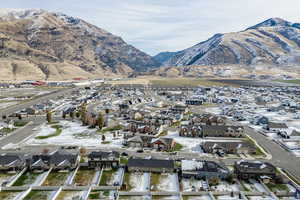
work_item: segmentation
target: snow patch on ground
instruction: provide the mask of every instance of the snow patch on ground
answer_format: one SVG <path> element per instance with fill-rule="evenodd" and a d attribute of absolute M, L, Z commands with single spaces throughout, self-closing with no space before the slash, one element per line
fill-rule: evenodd
<path fill-rule="evenodd" d="M 101 139 L 102 135 L 97 133 L 95 129 L 90 129 L 86 126 L 82 126 L 79 122 L 62 121 L 58 124 L 63 126 L 61 134 L 58 136 L 52 137 L 45 139 L 37 139 L 33 138 L 25 141 L 23 145 L 33 146 L 34 145 L 55 145 L 66 146 L 70 145 L 72 146 L 99 147 L 118 148 L 122 147 L 123 139 L 121 136 L 114 138 L 112 133 L 108 132 L 104 134 L 105 136 L 105 142 L 109 142 L 107 144 L 103 144 Z M 48 135 L 54 133 L 55 129 L 51 128 L 51 126 L 45 124 L 38 128 L 36 136 Z"/>
<path fill-rule="evenodd" d="M 166 174 L 161 174 L 159 180 L 159 182 L 157 186 L 159 191 L 173 191 L 178 192 L 179 190 L 178 179 L 177 174 L 173 173 L 174 174 L 169 174 L 170 173 Z"/>
<path fill-rule="evenodd" d="M 131 173 L 130 176 L 130 184 L 133 188 L 132 187 L 131 191 L 148 191 L 150 187 L 150 174 L 148 173 Z"/>

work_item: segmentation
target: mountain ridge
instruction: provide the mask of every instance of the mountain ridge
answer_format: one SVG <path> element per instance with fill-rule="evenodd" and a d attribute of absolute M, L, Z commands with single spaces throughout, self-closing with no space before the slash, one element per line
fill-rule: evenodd
<path fill-rule="evenodd" d="M 116 36 L 81 19 L 60 13 L 48 12 L 41 9 L 0 9 L 0 75 L 0 79 L 4 80 L 8 79 L 17 80 L 30 79 L 34 78 L 37 79 L 50 80 L 54 79 L 61 80 L 70 79 L 77 77 L 91 78 L 113 76 L 125 76 L 133 71 L 144 71 L 150 68 L 155 68 L 158 64 L 152 57 L 128 44 L 120 37 Z"/>
<path fill-rule="evenodd" d="M 241 64 L 246 65 L 269 64 L 273 65 L 288 64 L 300 64 L 300 25 L 297 23 L 292 23 L 279 18 L 271 18 L 260 23 L 250 27 L 242 31 L 222 34 L 218 33 L 211 37 L 207 40 L 199 43 L 191 47 L 175 53 L 163 62 L 162 66 L 175 66 L 204 65 L 216 65 Z"/>

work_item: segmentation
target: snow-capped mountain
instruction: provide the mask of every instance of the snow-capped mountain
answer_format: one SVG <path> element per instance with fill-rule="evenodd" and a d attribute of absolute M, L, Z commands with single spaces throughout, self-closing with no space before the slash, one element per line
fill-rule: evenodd
<path fill-rule="evenodd" d="M 235 64 L 246 65 L 269 64 L 275 65 L 292 64 L 300 64 L 300 23 L 292 23 L 279 18 L 272 18 L 240 32 L 221 34 L 217 34 L 207 40 L 182 51 L 176 53 L 163 63 L 164 66 L 177 66 L 200 65 L 218 65 Z"/>
<path fill-rule="evenodd" d="M 60 13 L 53 13 L 38 9 L 0 9 L 0 79 L 7 79 L 11 80 L 16 79 L 68 79 L 76 77 L 105 77 L 113 75 L 120 75 L 127 74 L 133 71 L 140 71 L 157 66 L 157 62 L 147 54 L 126 43 L 120 38 L 102 29 L 88 23 L 83 20 Z"/>

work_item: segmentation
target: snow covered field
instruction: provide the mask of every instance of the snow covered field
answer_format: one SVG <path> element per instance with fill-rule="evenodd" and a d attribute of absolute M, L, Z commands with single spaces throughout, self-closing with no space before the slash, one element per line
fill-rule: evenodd
<path fill-rule="evenodd" d="M 130 176 L 130 184 L 132 187 L 133 188 L 129 191 L 148 191 L 150 188 L 150 174 L 148 173 L 131 173 Z"/>
<path fill-rule="evenodd" d="M 222 181 L 216 186 L 215 187 L 215 191 L 219 191 L 220 192 L 224 191 L 231 192 L 231 191 L 238 192 L 239 190 L 238 184 L 230 184 L 224 181 Z"/>
<path fill-rule="evenodd" d="M 182 151 L 193 152 L 203 153 L 202 149 L 201 149 L 200 145 L 204 140 L 201 138 L 194 138 L 184 137 L 180 137 L 178 132 L 177 131 L 171 132 L 169 130 L 168 137 L 170 138 L 174 138 L 175 142 L 180 144 L 184 146 L 183 147 Z"/>
<path fill-rule="evenodd" d="M 203 180 L 198 180 L 194 179 L 190 178 L 192 179 L 182 179 L 181 184 L 182 186 L 182 190 L 186 192 L 193 191 L 200 191 L 205 190 L 207 186 Z"/>
<path fill-rule="evenodd" d="M 113 134 L 108 132 L 104 134 L 96 133 L 97 129 L 90 129 L 86 126 L 82 126 L 79 122 L 62 121 L 58 124 L 63 126 L 61 134 L 57 136 L 44 139 L 35 139 L 36 136 L 43 136 L 52 134 L 56 131 L 49 125 L 45 124 L 39 127 L 35 132 L 36 134 L 35 137 L 28 140 L 23 143 L 24 146 L 43 145 L 54 145 L 65 146 L 70 145 L 74 146 L 97 147 L 122 147 L 123 139 L 121 136 L 113 137 Z M 101 139 L 102 135 L 105 135 L 105 144 L 103 144 Z"/>
<path fill-rule="evenodd" d="M 250 183 L 244 182 L 246 181 L 241 181 L 242 185 L 243 184 L 246 189 L 246 190 L 258 192 L 262 192 L 267 193 L 267 192 L 263 186 L 264 185 L 262 185 L 255 180 L 254 179 L 250 179 L 249 182 Z"/>
<path fill-rule="evenodd" d="M 157 184 L 157 189 L 160 191 L 173 191 L 177 192 L 179 191 L 179 187 L 178 178 L 177 174 L 173 173 L 174 174 L 165 173 L 161 173 L 163 174 L 160 174 L 158 183 Z"/>

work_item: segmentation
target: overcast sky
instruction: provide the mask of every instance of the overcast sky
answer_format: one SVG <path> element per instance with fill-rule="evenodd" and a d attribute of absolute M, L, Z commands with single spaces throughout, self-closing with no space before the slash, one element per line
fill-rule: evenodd
<path fill-rule="evenodd" d="M 242 30 L 272 17 L 278 17 L 283 18 L 292 22 L 300 22 L 300 0 L 46 0 L 4 0 L 0 3 L 2 8 L 41 8 L 49 11 L 62 12 L 72 16 L 81 18 L 114 34 L 122 37 L 125 41 L 146 52 L 151 55 L 155 54 L 162 51 L 176 51 L 184 49 L 209 38 L 216 33 L 222 33 Z"/>

